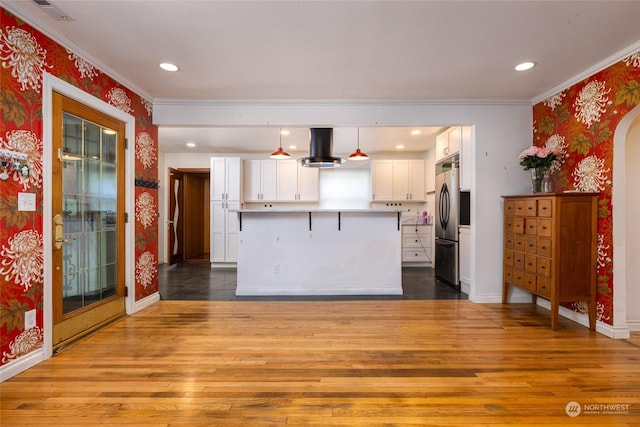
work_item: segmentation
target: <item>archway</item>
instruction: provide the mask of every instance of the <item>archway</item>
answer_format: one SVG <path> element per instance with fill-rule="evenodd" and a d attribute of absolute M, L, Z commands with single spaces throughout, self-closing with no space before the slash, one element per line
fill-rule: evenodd
<path fill-rule="evenodd" d="M 631 219 L 637 214 L 633 214 L 640 206 L 640 197 L 636 187 L 640 174 L 632 161 L 640 159 L 640 105 L 629 112 L 620 122 L 615 132 L 614 137 L 613 182 L 612 202 L 613 208 L 613 271 L 614 277 L 613 294 L 613 338 L 628 338 L 630 330 L 640 330 L 640 302 L 637 302 L 640 289 L 630 278 L 639 276 L 640 268 L 635 263 L 630 262 L 631 254 L 637 253 L 640 237 L 640 226 Z"/>

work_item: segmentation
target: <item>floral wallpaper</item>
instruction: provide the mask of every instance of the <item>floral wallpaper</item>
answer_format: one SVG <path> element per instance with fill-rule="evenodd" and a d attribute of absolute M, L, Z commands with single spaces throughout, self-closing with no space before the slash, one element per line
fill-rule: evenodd
<path fill-rule="evenodd" d="M 5 149 L 26 156 L 15 168 L 3 157 L 0 169 L 0 366 L 9 363 L 41 347 L 43 343 L 43 305 L 44 261 L 42 204 L 43 200 L 43 148 L 42 91 L 43 71 L 48 72 L 63 80 L 135 117 L 135 177 L 135 249 L 135 295 L 136 301 L 157 292 L 157 212 L 158 206 L 157 173 L 157 128 L 151 124 L 152 104 L 118 83 L 85 60 L 42 34 L 4 9 L 0 8 L 0 109 L 2 116 L 0 124 L 0 153 Z M 29 192 L 36 194 L 36 212 L 18 211 L 17 192 Z M 36 327 L 24 331 L 24 312 L 36 309 Z M 22 173 L 22 166 L 28 167 L 28 174 Z"/>
<path fill-rule="evenodd" d="M 619 62 L 571 87 L 544 100 L 533 107 L 533 140 L 535 145 L 558 148 L 561 153 L 560 158 L 554 166 L 556 183 L 556 191 L 575 190 L 600 193 L 599 197 L 597 258 L 598 264 L 597 305 L 597 319 L 607 324 L 613 324 L 613 207 L 611 202 L 613 165 L 613 136 L 619 122 L 631 109 L 640 104 L 640 52 L 636 52 Z M 570 305 L 575 311 L 586 313 L 588 308 L 584 302 Z"/>

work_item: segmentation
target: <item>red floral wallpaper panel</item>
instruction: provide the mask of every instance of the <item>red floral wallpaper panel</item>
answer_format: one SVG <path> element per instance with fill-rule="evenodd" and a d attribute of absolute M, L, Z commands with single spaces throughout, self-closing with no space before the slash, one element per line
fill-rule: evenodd
<path fill-rule="evenodd" d="M 554 166 L 556 182 L 556 191 L 573 190 L 599 192 L 597 316 L 598 320 L 613 325 L 613 227 L 612 223 L 613 207 L 611 202 L 613 165 L 613 135 L 620 121 L 631 109 L 640 104 L 640 52 L 636 52 L 619 62 L 544 100 L 533 107 L 533 141 L 536 146 L 554 147 L 560 150 L 561 158 Z M 586 313 L 586 304 L 579 303 L 570 305 L 576 311 Z"/>
<path fill-rule="evenodd" d="M 43 188 L 42 166 L 43 152 L 42 91 L 43 71 L 48 72 L 63 80 L 135 117 L 135 171 L 136 181 L 135 202 L 135 249 L 136 301 L 158 291 L 157 276 L 157 128 L 151 124 L 152 104 L 115 81 L 88 62 L 42 34 L 0 7 L 0 107 L 2 118 L 0 125 L 0 149 L 26 154 L 26 159 L 21 161 L 28 167 L 28 175 L 21 174 L 19 169 L 0 164 L 0 366 L 15 360 L 43 346 L 43 261 L 44 257 L 42 204 Z M 33 212 L 17 211 L 17 192 L 35 193 L 37 210 Z M 36 327 L 24 331 L 24 312 L 36 309 Z"/>

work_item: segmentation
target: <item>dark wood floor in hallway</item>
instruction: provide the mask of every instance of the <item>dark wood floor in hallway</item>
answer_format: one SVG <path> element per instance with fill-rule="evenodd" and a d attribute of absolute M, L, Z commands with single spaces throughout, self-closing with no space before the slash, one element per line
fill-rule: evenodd
<path fill-rule="evenodd" d="M 467 299 L 467 295 L 436 278 L 433 268 L 423 267 L 408 267 L 402 269 L 402 279 L 403 295 L 380 295 L 374 296 L 366 295 L 344 296 L 287 296 L 265 297 L 236 297 L 236 268 L 220 269 L 211 269 L 209 262 L 186 262 L 168 266 L 164 264 L 159 266 L 159 292 L 163 300 L 202 300 L 215 301 L 250 300 L 261 301 L 278 300 L 282 301 L 307 300 L 395 300 L 399 299 L 420 300 L 448 300 Z"/>
<path fill-rule="evenodd" d="M 33 368 L 1 384 L 0 416 L 2 426 L 256 426 L 353 426 L 592 425 L 637 426 L 640 415 L 640 339 L 613 340 L 563 318 L 558 331 L 550 331 L 549 311 L 529 304 L 477 304 L 464 300 L 446 301 L 400 300 L 388 301 L 161 301 L 116 323 Z"/>

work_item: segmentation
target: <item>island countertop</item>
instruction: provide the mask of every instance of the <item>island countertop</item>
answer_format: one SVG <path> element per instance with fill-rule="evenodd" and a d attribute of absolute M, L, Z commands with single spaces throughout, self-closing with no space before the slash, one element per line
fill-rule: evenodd
<path fill-rule="evenodd" d="M 358 213 L 398 213 L 407 212 L 409 209 L 369 208 L 344 208 L 340 209 L 336 208 L 307 208 L 287 207 L 285 208 L 260 208 L 238 209 L 230 209 L 231 212 L 246 213 L 351 213 L 349 212 Z"/>

